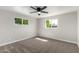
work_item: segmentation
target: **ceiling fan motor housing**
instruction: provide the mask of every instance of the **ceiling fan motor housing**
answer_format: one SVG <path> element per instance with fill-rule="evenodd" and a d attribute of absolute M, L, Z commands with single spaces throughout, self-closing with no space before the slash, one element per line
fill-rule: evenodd
<path fill-rule="evenodd" d="M 38 6 L 37 11 L 40 12 L 41 10 L 40 6 L 39 8 Z"/>

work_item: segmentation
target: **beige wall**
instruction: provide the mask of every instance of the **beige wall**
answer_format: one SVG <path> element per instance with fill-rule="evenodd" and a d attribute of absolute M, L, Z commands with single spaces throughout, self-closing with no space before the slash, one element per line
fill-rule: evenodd
<path fill-rule="evenodd" d="M 42 18 L 38 20 L 38 25 L 39 27 L 38 32 L 38 36 L 41 36 L 50 38 L 60 40 L 69 42 L 73 43 L 77 43 L 77 12 L 72 12 L 64 14 L 61 15 L 48 17 L 46 18 Z M 44 24 L 45 19 L 53 19 L 56 18 L 58 19 L 58 25 L 59 23 L 58 28 L 54 29 L 45 29 Z"/>
<path fill-rule="evenodd" d="M 0 46 L 3 45 L 13 42 L 21 40 L 30 38 L 36 36 L 36 19 L 34 18 L 30 18 L 32 17 L 22 15 L 17 13 L 5 11 L 0 10 Z M 25 19 L 29 20 L 29 25 L 19 25 L 15 24 L 14 18 L 16 17 L 21 17 Z"/>

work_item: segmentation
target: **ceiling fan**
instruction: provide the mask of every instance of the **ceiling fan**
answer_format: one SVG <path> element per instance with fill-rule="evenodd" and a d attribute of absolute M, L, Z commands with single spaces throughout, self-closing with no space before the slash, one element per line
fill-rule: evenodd
<path fill-rule="evenodd" d="M 41 13 L 47 13 L 49 12 L 43 10 L 46 9 L 48 7 L 46 6 L 42 6 L 44 7 L 40 6 L 36 6 L 36 7 L 31 6 L 30 8 L 34 9 L 35 11 L 29 13 L 38 13 L 38 15 L 41 15 Z"/>

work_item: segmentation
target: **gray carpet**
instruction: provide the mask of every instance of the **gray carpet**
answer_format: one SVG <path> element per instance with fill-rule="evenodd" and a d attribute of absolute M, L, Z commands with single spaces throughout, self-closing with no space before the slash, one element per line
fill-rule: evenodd
<path fill-rule="evenodd" d="M 54 39 L 40 38 L 33 38 L 31 39 L 23 40 L 15 43 L 9 44 L 5 46 L 0 47 L 0 53 L 78 53 L 79 51 L 79 49 L 76 44 L 69 43 L 61 41 L 53 40 Z"/>

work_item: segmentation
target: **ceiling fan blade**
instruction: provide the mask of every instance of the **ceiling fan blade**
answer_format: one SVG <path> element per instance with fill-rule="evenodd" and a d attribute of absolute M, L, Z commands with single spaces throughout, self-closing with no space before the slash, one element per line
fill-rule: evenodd
<path fill-rule="evenodd" d="M 48 13 L 49 12 L 43 11 L 40 12 L 44 13 Z"/>
<path fill-rule="evenodd" d="M 37 10 L 37 9 L 31 6 L 32 9 Z"/>
<path fill-rule="evenodd" d="M 41 10 L 45 10 L 43 9 L 47 8 L 47 6 L 43 6 L 45 7 L 41 8 Z"/>
<path fill-rule="evenodd" d="M 37 11 L 33 11 L 35 12 L 29 12 L 32 13 L 37 13 Z"/>

